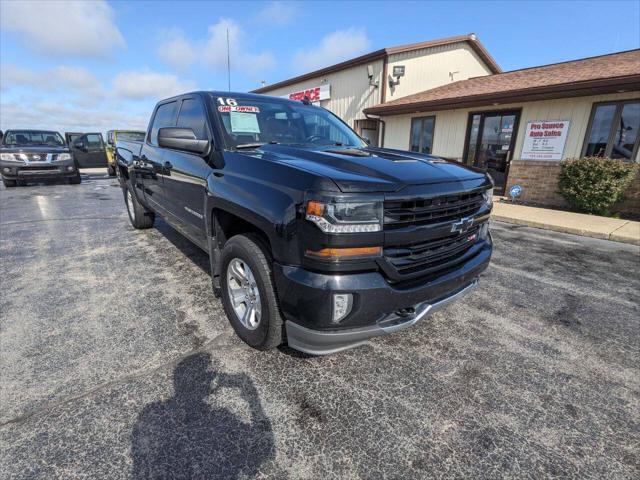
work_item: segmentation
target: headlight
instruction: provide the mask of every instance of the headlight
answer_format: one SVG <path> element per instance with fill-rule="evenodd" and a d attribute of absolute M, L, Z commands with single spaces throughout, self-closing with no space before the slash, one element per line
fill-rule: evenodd
<path fill-rule="evenodd" d="M 68 153 L 60 153 L 62 154 L 58 154 L 56 159 L 59 161 L 69 160 L 71 159 L 71 155 Z"/>
<path fill-rule="evenodd" d="M 0 160 L 5 161 L 19 161 L 15 158 L 14 154 L 8 153 L 1 153 L 0 156 Z"/>
<path fill-rule="evenodd" d="M 307 205 L 306 214 L 306 219 L 316 224 L 323 232 L 332 234 L 349 233 L 377 232 L 382 230 L 383 209 L 382 202 L 341 202 L 323 203 L 319 201 L 309 201 Z"/>
<path fill-rule="evenodd" d="M 483 193 L 483 197 L 485 201 L 488 206 L 492 206 L 493 200 L 493 188 L 489 188 Z"/>

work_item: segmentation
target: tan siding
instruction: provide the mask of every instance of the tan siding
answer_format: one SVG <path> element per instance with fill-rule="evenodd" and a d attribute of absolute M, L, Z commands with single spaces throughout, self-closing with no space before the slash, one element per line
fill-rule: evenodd
<path fill-rule="evenodd" d="M 362 119 L 366 118 L 362 112 L 363 109 L 380 103 L 380 88 L 370 87 L 367 72 L 367 65 L 359 65 L 344 70 L 263 93 L 267 95 L 282 96 L 294 92 L 321 85 L 322 82 L 331 84 L 331 99 L 322 102 L 322 106 L 336 114 L 353 128 L 355 119 Z M 381 84 L 383 64 L 382 60 L 377 60 L 370 63 L 373 69 L 374 79 Z"/>
<path fill-rule="evenodd" d="M 389 57 L 388 75 L 392 76 L 394 65 L 405 65 L 405 76 L 400 78 L 400 84 L 388 89 L 386 101 L 392 100 L 446 84 L 451 83 L 450 73 L 456 72 L 452 78 L 456 81 L 474 77 L 487 75 L 492 72 L 465 41 L 455 44 L 433 47 L 410 52 L 395 54 Z"/>
<path fill-rule="evenodd" d="M 640 99 L 640 93 L 636 92 L 611 94 L 515 104 L 511 104 L 469 109 L 462 109 L 386 117 L 387 134 L 385 136 L 385 146 L 392 148 L 409 149 L 410 122 L 412 117 L 416 117 L 432 115 L 436 115 L 436 125 L 434 135 L 434 154 L 452 158 L 461 159 L 463 154 L 469 112 L 500 110 L 518 108 L 522 108 L 519 128 L 517 134 L 513 159 L 517 161 L 520 157 L 527 122 L 539 120 L 567 120 L 571 122 L 565 147 L 564 158 L 580 157 L 593 103 L 599 102 L 632 99 Z"/>

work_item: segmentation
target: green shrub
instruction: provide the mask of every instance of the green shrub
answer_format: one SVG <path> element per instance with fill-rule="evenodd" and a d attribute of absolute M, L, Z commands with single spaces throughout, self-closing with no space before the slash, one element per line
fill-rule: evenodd
<path fill-rule="evenodd" d="M 581 211 L 603 215 L 609 215 L 609 207 L 622 198 L 624 192 L 632 182 L 637 170 L 637 164 L 598 157 L 586 157 L 562 162 L 559 178 L 559 184 L 560 192 L 571 206 Z"/>

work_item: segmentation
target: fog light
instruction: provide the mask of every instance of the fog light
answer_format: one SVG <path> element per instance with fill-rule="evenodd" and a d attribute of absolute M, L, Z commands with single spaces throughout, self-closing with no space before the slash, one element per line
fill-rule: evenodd
<path fill-rule="evenodd" d="M 68 167 L 67 165 L 67 169 L 68 171 L 72 171 L 74 170 L 74 166 L 70 165 Z"/>
<path fill-rule="evenodd" d="M 333 308 L 332 323 L 338 323 L 346 317 L 351 311 L 353 303 L 353 298 L 352 294 L 346 293 L 340 294 L 333 294 Z"/>
<path fill-rule="evenodd" d="M 11 171 L 11 169 L 7 167 L 4 167 L 3 170 L 5 173 L 10 173 Z"/>

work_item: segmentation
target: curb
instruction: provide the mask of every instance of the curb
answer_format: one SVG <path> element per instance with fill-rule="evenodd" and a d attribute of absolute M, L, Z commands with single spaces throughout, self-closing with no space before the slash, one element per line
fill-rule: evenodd
<path fill-rule="evenodd" d="M 491 219 L 506 223 L 514 224 L 547 230 L 601 239 L 640 246 L 640 237 L 636 237 L 624 235 L 615 234 L 621 229 L 629 224 L 629 222 L 619 227 L 608 233 L 598 232 L 586 229 L 582 229 L 527 220 L 500 215 L 492 213 Z"/>

